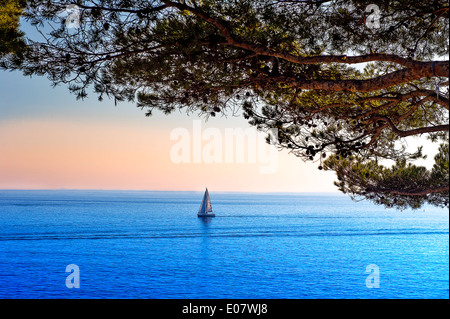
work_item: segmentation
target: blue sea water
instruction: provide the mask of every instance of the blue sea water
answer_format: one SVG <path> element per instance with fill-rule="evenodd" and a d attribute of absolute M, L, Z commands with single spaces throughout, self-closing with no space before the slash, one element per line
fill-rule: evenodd
<path fill-rule="evenodd" d="M 197 218 L 196 214 L 203 196 L 203 192 L 62 191 L 0 191 L 0 298 L 269 298 L 449 298 L 449 210 L 430 207 L 415 211 L 387 210 L 367 202 L 354 202 L 344 195 L 220 193 L 210 192 L 215 218 L 208 220 Z M 80 288 L 66 288 L 66 267 L 69 263 L 79 266 Z M 368 288 L 378 273 L 365 271 L 368 265 L 375 265 L 379 272 L 379 288 Z"/>

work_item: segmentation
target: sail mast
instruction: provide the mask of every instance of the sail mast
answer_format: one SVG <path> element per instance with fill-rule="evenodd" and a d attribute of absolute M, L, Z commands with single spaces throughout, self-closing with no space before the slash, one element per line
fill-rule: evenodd
<path fill-rule="evenodd" d="M 205 195 L 206 201 L 205 206 L 205 210 L 208 214 L 208 212 L 212 212 L 212 207 L 209 195 L 208 189 L 206 188 Z"/>

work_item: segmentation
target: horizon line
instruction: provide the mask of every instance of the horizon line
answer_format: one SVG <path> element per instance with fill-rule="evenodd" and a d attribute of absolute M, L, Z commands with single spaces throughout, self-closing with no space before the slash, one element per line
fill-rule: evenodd
<path fill-rule="evenodd" d="M 28 189 L 0 188 L 0 191 L 101 191 L 108 192 L 106 191 L 117 192 L 202 192 L 205 190 L 166 190 L 144 189 L 108 189 L 88 188 L 84 189 L 76 188 L 32 188 Z M 346 195 L 338 191 L 329 191 L 325 192 L 315 191 L 236 191 L 224 190 L 214 191 L 213 189 L 212 193 L 275 193 L 279 193 L 306 194 L 339 194 Z"/>

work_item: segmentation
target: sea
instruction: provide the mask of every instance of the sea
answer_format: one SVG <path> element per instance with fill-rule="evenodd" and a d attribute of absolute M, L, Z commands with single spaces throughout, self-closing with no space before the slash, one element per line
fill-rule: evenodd
<path fill-rule="evenodd" d="M 210 192 L 214 218 L 198 218 L 197 214 L 204 192 L 53 190 L 1 190 L 0 195 L 0 299 L 291 299 L 449 299 L 449 211 L 445 209 L 428 206 L 418 210 L 404 210 L 386 209 L 366 201 L 356 202 L 343 194 L 245 193 Z"/>

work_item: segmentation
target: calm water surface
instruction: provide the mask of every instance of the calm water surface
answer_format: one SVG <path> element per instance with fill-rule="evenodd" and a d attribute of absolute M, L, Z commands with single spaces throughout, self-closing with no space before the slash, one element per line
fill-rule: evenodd
<path fill-rule="evenodd" d="M 216 218 L 206 220 L 195 217 L 204 193 L 198 192 L 44 191 L 0 191 L 0 298 L 449 298 L 449 210 L 430 207 L 416 211 L 389 210 L 364 202 L 356 203 L 341 195 L 210 193 Z M 77 264 L 80 270 L 80 288 L 67 289 L 65 282 L 68 275 L 65 271 L 68 264 Z M 379 288 L 366 288 L 366 267 L 373 264 L 379 267 Z"/>

